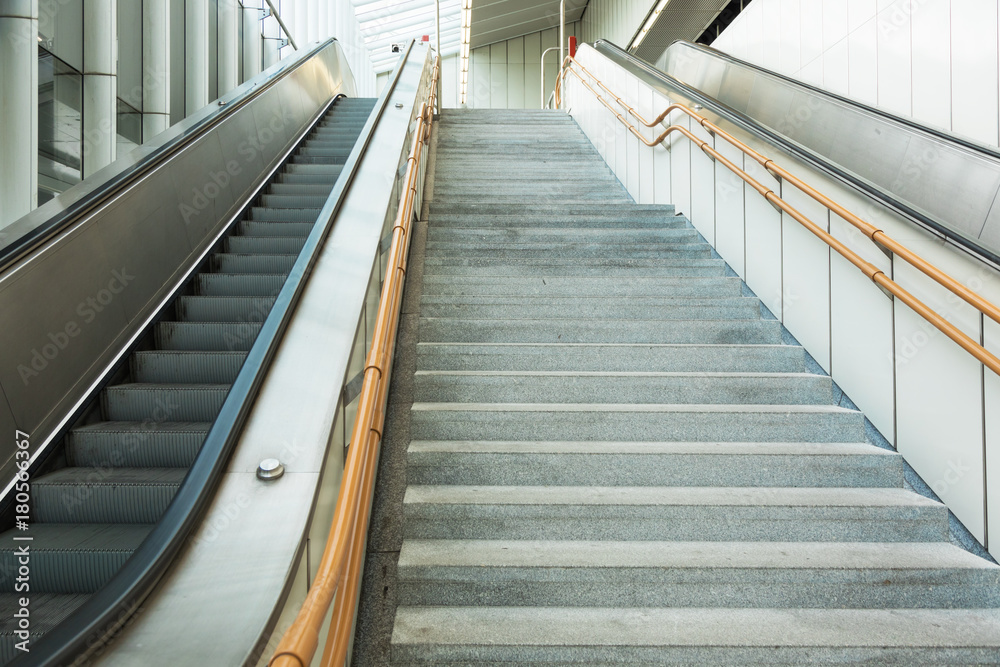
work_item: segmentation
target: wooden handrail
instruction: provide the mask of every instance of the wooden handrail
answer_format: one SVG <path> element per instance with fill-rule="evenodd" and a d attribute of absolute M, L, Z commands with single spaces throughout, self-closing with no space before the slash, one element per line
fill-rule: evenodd
<path fill-rule="evenodd" d="M 1000 374 L 1000 359 L 971 338 L 878 269 L 855 253 L 784 200 L 683 126 L 671 125 L 653 140 L 649 140 L 586 81 L 576 68 L 580 69 L 613 97 L 621 107 L 647 127 L 651 128 L 661 123 L 674 111 L 681 111 L 695 120 L 711 134 L 719 136 L 757 162 L 776 178 L 786 181 L 863 232 L 877 245 L 894 253 L 988 317 L 1000 324 L 1000 308 L 917 255 L 873 225 L 865 221 L 780 167 L 772 160 L 754 150 L 692 110 L 680 104 L 672 104 L 652 121 L 647 121 L 631 107 L 625 103 L 574 58 L 567 57 L 563 75 L 557 83 L 556 92 L 557 98 L 561 96 L 561 85 L 566 72 L 572 73 L 624 126 L 646 146 L 655 147 L 676 132 L 689 139 L 712 159 L 722 164 L 760 194 L 775 208 L 786 213 L 823 241 L 888 293 L 899 299 L 995 373 Z"/>
<path fill-rule="evenodd" d="M 357 411 L 331 529 L 315 578 L 296 619 L 283 636 L 269 663 L 272 667 L 305 667 L 311 663 L 319 644 L 319 631 L 335 594 L 336 599 L 322 665 L 344 665 L 360 589 L 360 577 L 378 453 L 384 421 L 384 413 L 401 302 L 423 147 L 429 142 L 441 60 L 438 55 L 433 69 L 428 100 L 421 105 L 406 168 L 403 193 L 394 222 L 392 237 L 371 346 L 367 357 Z"/>

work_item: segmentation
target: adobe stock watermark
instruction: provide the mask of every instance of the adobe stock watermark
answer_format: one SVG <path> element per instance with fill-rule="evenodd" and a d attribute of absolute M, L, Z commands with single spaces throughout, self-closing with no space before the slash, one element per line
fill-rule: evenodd
<path fill-rule="evenodd" d="M 18 373 L 25 386 L 29 386 L 30 382 L 46 370 L 55 359 L 72 346 L 73 340 L 81 334 L 86 326 L 95 321 L 98 317 L 135 278 L 125 267 L 111 271 L 111 277 L 103 288 L 80 302 L 75 309 L 75 313 L 79 319 L 69 319 L 61 329 L 47 334 L 47 342 L 31 350 L 29 359 L 17 366 Z"/>
<path fill-rule="evenodd" d="M 236 149 L 243 162 L 234 159 L 225 162 L 224 170 L 209 172 L 207 181 L 201 186 L 193 188 L 191 200 L 178 204 L 178 209 L 186 224 L 190 224 L 191 220 L 199 215 L 212 204 L 217 197 L 231 184 L 233 178 L 243 173 L 244 169 L 265 152 L 265 148 L 277 139 L 284 137 L 283 131 L 294 119 L 288 111 L 273 116 L 256 134 L 248 134 Z"/>
<path fill-rule="evenodd" d="M 950 489 L 958 485 L 968 472 L 972 472 L 972 468 L 964 464 L 961 459 L 948 461 L 948 467 L 943 473 L 940 478 L 931 484 L 930 486 L 933 491 L 939 498 L 943 499 Z"/>

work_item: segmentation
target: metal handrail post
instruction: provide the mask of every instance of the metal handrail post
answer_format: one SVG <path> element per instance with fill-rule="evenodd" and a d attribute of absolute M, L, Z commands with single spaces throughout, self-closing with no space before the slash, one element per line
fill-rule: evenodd
<path fill-rule="evenodd" d="M 545 72 L 544 67 L 546 54 L 560 47 L 550 47 L 543 52 L 540 59 L 541 63 L 541 74 L 540 78 L 541 84 L 541 108 L 544 109 L 547 107 L 547 101 L 544 94 L 545 88 Z"/>

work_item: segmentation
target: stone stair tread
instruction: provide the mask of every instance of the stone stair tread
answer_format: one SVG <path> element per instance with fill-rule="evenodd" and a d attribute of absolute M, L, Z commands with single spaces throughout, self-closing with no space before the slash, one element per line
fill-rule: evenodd
<path fill-rule="evenodd" d="M 908 490 L 897 488 L 802 488 L 780 487 L 672 487 L 522 486 L 408 485 L 403 504 L 415 505 L 448 504 L 510 506 L 578 506 L 767 507 L 797 507 L 830 508 L 870 507 L 942 508 L 942 504 Z"/>
<path fill-rule="evenodd" d="M 474 656 L 501 646 L 570 647 L 749 647 L 915 647 L 936 648 L 982 646 L 1000 649 L 1000 609 L 959 610 L 751 609 L 646 608 L 634 609 L 531 607 L 399 607 L 392 636 L 394 645 L 468 646 Z"/>
<path fill-rule="evenodd" d="M 559 441 L 492 441 L 444 440 L 411 440 L 408 450 L 415 453 L 508 453 L 531 454 L 598 454 L 697 455 L 812 456 L 821 457 L 866 456 L 896 458 L 899 454 L 864 443 L 746 442 L 715 442 Z"/>
<path fill-rule="evenodd" d="M 546 569 L 555 568 L 644 568 L 683 569 L 847 569 L 926 570 L 939 568 L 992 571 L 1000 576 L 1000 567 L 949 543 L 807 542 L 708 542 L 652 541 L 646 542 L 546 540 L 430 540 L 408 539 L 403 541 L 398 563 L 401 570 L 454 567 Z"/>
<path fill-rule="evenodd" d="M 858 414 L 857 410 L 831 405 L 765 405 L 689 404 L 664 404 L 650 403 L 644 404 L 582 403 L 455 403 L 413 402 L 412 411 L 440 412 L 605 412 L 643 413 L 656 412 L 741 413 L 775 413 Z"/>

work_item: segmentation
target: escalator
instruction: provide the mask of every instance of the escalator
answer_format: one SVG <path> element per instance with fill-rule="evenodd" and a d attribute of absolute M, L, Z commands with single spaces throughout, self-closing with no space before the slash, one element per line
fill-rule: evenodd
<path fill-rule="evenodd" d="M 146 538 L 170 504 L 192 465 L 290 271 L 296 261 L 376 104 L 376 99 L 338 97 L 245 211 L 217 241 L 211 253 L 163 314 L 146 332 L 113 381 L 102 389 L 92 408 L 66 433 L 63 446 L 50 453 L 43 468 L 33 475 L 30 529 L 11 524 L 0 536 L 0 603 L 4 620 L 0 629 L 0 665 L 18 656 L 18 613 L 28 589 L 18 585 L 19 554 L 30 543 L 30 645 L 34 643 L 76 610 L 112 578 Z M 134 277 L 124 270 L 117 277 L 124 288 Z"/>

